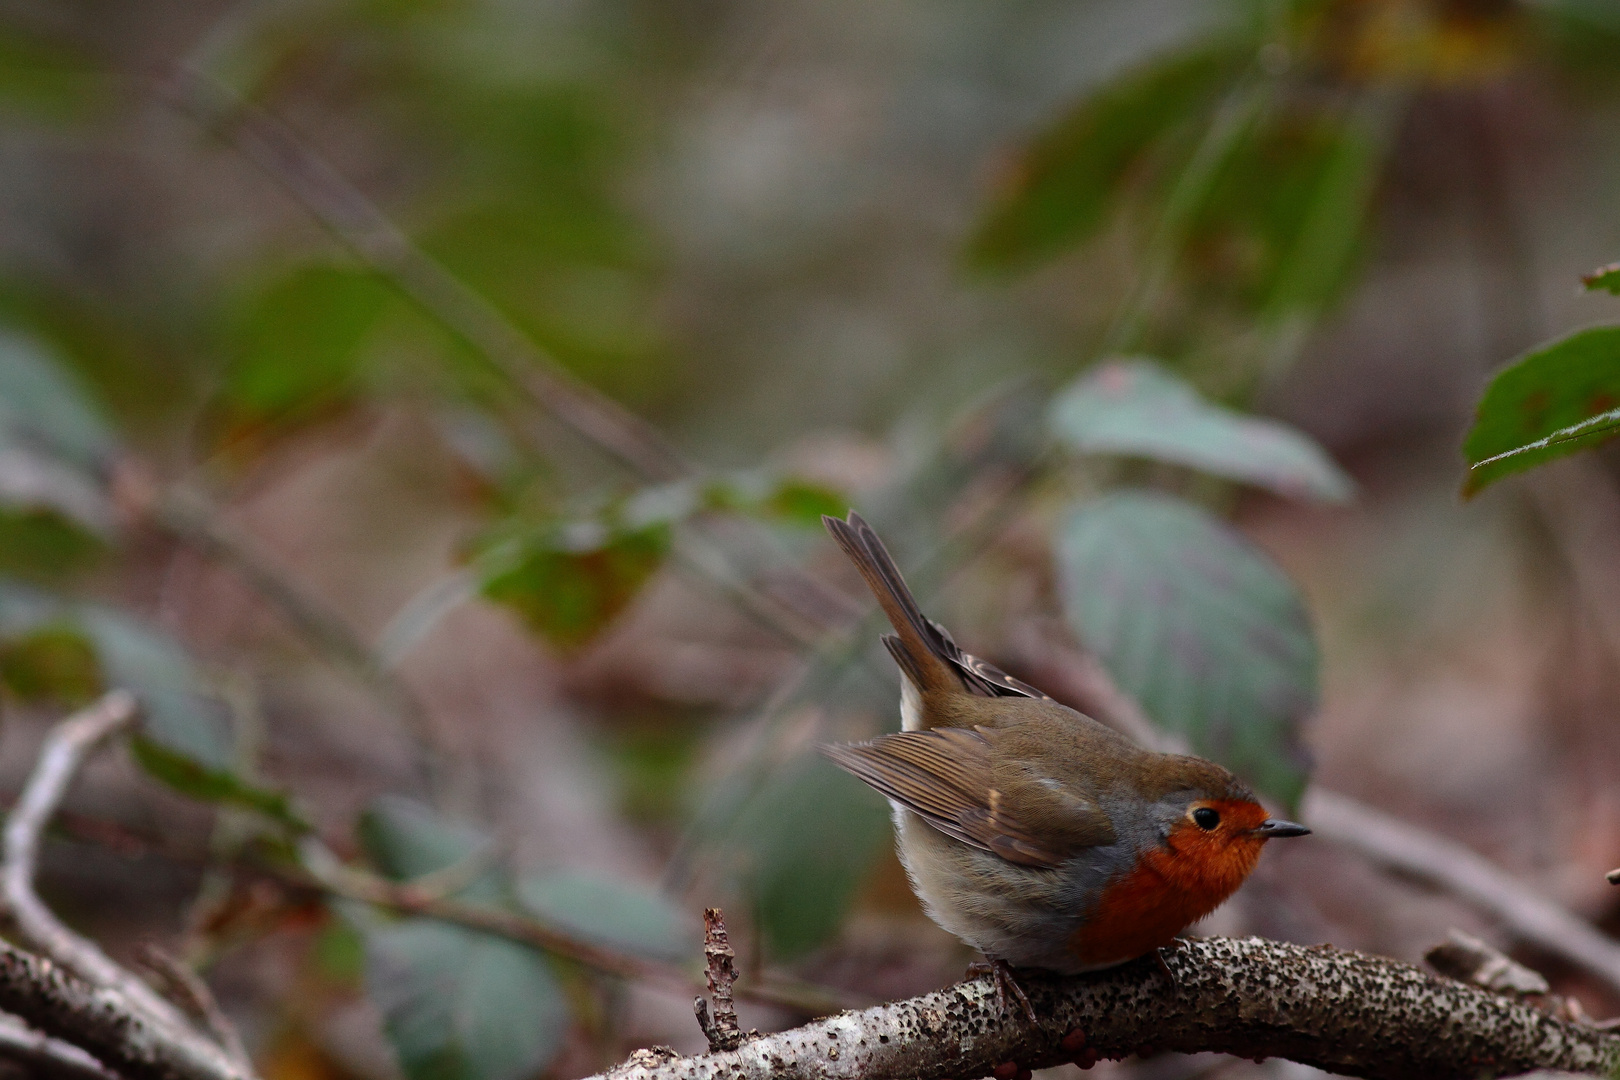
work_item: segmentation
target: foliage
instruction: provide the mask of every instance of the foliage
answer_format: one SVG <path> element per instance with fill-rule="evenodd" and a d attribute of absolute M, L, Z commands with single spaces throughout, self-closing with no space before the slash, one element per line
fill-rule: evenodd
<path fill-rule="evenodd" d="M 1287 496 L 1310 497 L 1332 502 L 1346 502 L 1354 489 L 1351 481 L 1314 442 L 1283 425 L 1243 415 L 1201 400 L 1194 390 L 1150 361 L 1113 361 L 1092 369 L 1058 395 L 1052 405 L 1051 424 L 1056 437 L 1070 450 L 1081 453 L 1134 455 L 1189 466 L 1213 474 L 1260 485 Z"/>
<path fill-rule="evenodd" d="M 1620 430 L 1620 325 L 1580 330 L 1530 352 L 1496 374 L 1478 406 L 1477 417 L 1463 448 L 1470 470 L 1462 492 L 1470 496 L 1500 478 L 1604 442 Z"/>
<path fill-rule="evenodd" d="M 1315 707 L 1318 657 L 1309 621 L 1297 590 L 1267 557 L 1231 529 L 1188 503 L 1152 494 L 1124 491 L 1079 506 L 1061 527 L 1058 551 L 1065 613 L 1081 640 L 1098 654 L 1123 689 L 1137 699 L 1152 718 L 1190 741 L 1196 752 L 1227 764 L 1265 793 L 1292 807 L 1303 790 L 1308 767 L 1300 748 L 1300 727 Z"/>
<path fill-rule="evenodd" d="M 748 905 L 759 946 L 748 968 L 802 962 L 835 938 L 890 840 L 884 802 L 809 752 L 813 742 L 894 723 L 894 672 L 833 578 L 818 518 L 859 504 L 890 542 L 926 607 L 987 656 L 999 645 L 985 612 L 1022 624 L 1053 580 L 1066 625 L 1154 720 L 1286 804 L 1298 801 L 1310 774 L 1301 731 L 1318 699 L 1318 645 L 1301 591 L 1227 517 L 1274 497 L 1344 504 L 1356 486 L 1322 446 L 1257 409 L 1383 247 L 1391 164 L 1415 103 L 1554 56 L 1549 25 L 1591 5 L 1284 3 L 1214 19 L 1061 100 L 1004 160 L 984 206 L 889 265 L 887 222 L 832 237 L 814 215 L 824 199 L 861 206 L 892 180 L 834 175 L 817 156 L 875 124 L 858 94 L 807 85 L 816 120 L 800 129 L 764 90 L 759 130 L 685 131 L 694 73 L 727 9 L 592 1 L 565 5 L 344 3 L 248 13 L 205 41 L 197 68 L 277 116 L 381 208 L 388 229 L 329 187 L 365 242 L 331 243 L 300 216 L 231 144 L 246 109 L 207 138 L 140 141 L 164 166 L 126 186 L 128 134 L 108 115 L 118 34 L 100 28 L 80 42 L 0 27 L 0 106 L 23 156 L 60 139 L 1 206 L 19 226 L 0 289 L 0 691 L 9 701 L 61 711 L 125 685 L 143 704 L 132 756 L 150 777 L 196 800 L 246 810 L 244 831 L 282 845 L 312 829 L 390 880 L 526 918 L 599 947 L 675 964 L 694 960 L 699 903 Z M 536 646 L 530 676 L 548 681 L 545 709 L 522 724 L 593 748 L 655 732 L 658 798 L 632 791 L 642 855 L 671 854 L 661 890 L 563 862 L 513 858 L 484 747 L 487 696 L 447 696 L 373 629 L 465 603 L 498 605 Z M 515 1080 L 554 1068 L 566 1042 L 617 1038 L 615 983 L 485 932 L 332 903 L 364 959 L 364 987 L 409 1080 Z M 254 577 L 159 513 L 163 492 L 195 485 L 231 512 L 310 477 L 347 471 L 435 503 L 436 566 L 416 608 L 395 555 L 417 539 L 419 520 L 335 483 L 343 525 L 306 550 L 256 552 L 348 640 L 335 651 L 264 594 L 234 610 L 229 633 L 170 605 L 169 585 L 201 564 L 241 585 Z M 1620 329 L 1598 326 L 1540 347 L 1495 376 L 1467 445 L 1470 493 L 1507 474 L 1605 440 L 1620 423 Z M 391 713 L 423 694 L 428 727 L 468 753 L 466 789 L 419 790 L 384 769 L 343 780 L 333 807 L 305 805 L 325 777 L 285 750 L 315 715 L 345 733 L 366 692 Z M 799 386 L 850 383 L 831 473 L 863 477 L 846 492 L 798 468 L 797 432 L 749 436 L 743 368 L 798 333 L 785 290 L 833 310 L 849 337 L 809 343 L 770 391 L 797 409 Z M 523 379 L 533 356 L 661 426 L 702 465 L 675 481 L 623 471 Z M 892 386 L 846 359 L 862 347 L 871 280 L 943 278 L 953 250 L 973 273 L 895 342 Z M 332 553 L 353 540 L 356 566 L 402 578 L 350 610 Z M 409 255 L 442 268 L 469 293 L 408 298 Z M 682 179 L 693 144 L 724 135 L 724 175 Z M 78 152 L 106 172 L 63 195 L 50 189 Z M 391 423 L 420 456 L 375 467 Z M 458 303 L 514 353 L 484 356 Z M 1117 310 L 1091 312 L 1095 283 L 1121 290 Z M 984 145 L 985 132 L 953 115 L 950 139 Z M 1588 288 L 1620 294 L 1620 269 L 1589 274 Z M 656 622 L 665 654 L 649 658 L 641 621 Z M 128 220 L 115 238 L 84 207 Z M 261 719 L 280 743 L 259 761 Z M 749 201 L 775 183 L 782 207 Z M 906 210 L 933 221 L 931 194 Z M 596 852 L 594 834 L 558 849 Z"/>

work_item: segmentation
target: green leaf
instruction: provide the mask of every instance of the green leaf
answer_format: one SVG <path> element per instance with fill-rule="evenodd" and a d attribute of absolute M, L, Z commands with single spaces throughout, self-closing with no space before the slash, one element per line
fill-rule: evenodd
<path fill-rule="evenodd" d="M 202 801 L 222 804 L 255 811 L 297 833 L 307 833 L 313 827 L 293 807 L 287 793 L 253 784 L 233 772 L 207 768 L 190 758 L 177 753 L 148 737 L 137 735 L 132 741 L 131 748 L 136 759 L 146 772 L 183 794 Z"/>
<path fill-rule="evenodd" d="M 11 693 L 27 702 L 42 702 L 71 707 L 81 706 L 93 700 L 101 690 L 101 672 L 93 649 L 79 629 L 67 623 L 42 621 L 37 627 L 15 636 L 7 634 L 0 641 L 0 680 Z"/>
<path fill-rule="evenodd" d="M 466 863 L 491 848 L 492 841 L 484 832 L 470 825 L 445 819 L 421 803 L 400 796 L 382 796 L 373 801 L 361 816 L 357 833 L 365 852 L 383 874 L 395 880 L 410 881 Z M 456 894 L 464 899 L 491 903 L 501 900 L 506 890 L 500 873 L 492 868 L 478 874 Z"/>
<path fill-rule="evenodd" d="M 853 900 L 855 891 L 890 835 L 889 812 L 883 799 L 815 754 L 791 762 L 742 813 L 730 831 L 751 858 L 750 880 L 765 945 L 774 957 L 785 960 L 797 957 L 827 940 L 836 931 Z"/>
<path fill-rule="evenodd" d="M 395 294 L 375 273 L 328 265 L 306 265 L 275 282 L 253 301 L 235 328 L 235 357 L 223 392 L 238 421 L 261 422 L 286 420 L 330 406 L 348 391 L 362 362 L 364 344 Z"/>
<path fill-rule="evenodd" d="M 117 438 L 99 407 L 46 347 L 36 339 L 8 330 L 0 330 L 0 446 L 23 445 L 46 451 L 92 473 L 100 470 L 117 447 Z"/>
<path fill-rule="evenodd" d="M 222 707 L 202 694 L 203 681 L 187 653 L 172 639 L 122 614 L 103 608 L 87 606 L 78 609 L 76 619 L 95 648 L 106 686 L 121 686 L 137 694 L 142 706 L 142 731 L 153 743 L 207 771 L 229 775 L 237 766 L 234 734 Z"/>
<path fill-rule="evenodd" d="M 1620 295 L 1620 262 L 1616 262 L 1604 266 L 1582 277 L 1583 283 L 1588 290 L 1606 290 L 1613 294 Z"/>
<path fill-rule="evenodd" d="M 1298 728 L 1316 706 L 1318 653 L 1308 615 L 1294 586 L 1266 556 L 1233 529 L 1187 502 L 1153 494 L 1126 492 L 1083 503 L 1069 515 L 1058 537 L 1058 560 L 1065 615 L 1076 633 L 1154 720 L 1188 739 L 1196 751 L 1233 769 L 1260 790 L 1292 807 L 1303 789 L 1307 771 Z"/>
<path fill-rule="evenodd" d="M 632 952 L 672 960 L 690 957 L 696 950 L 697 940 L 691 920 L 660 893 L 634 884 L 574 873 L 561 872 L 527 877 L 518 883 L 518 898 L 531 912 L 581 938 Z"/>
<path fill-rule="evenodd" d="M 98 536 L 84 529 L 53 509 L 15 509 L 0 507 L 0 574 L 43 584 L 58 583 L 94 568 L 109 550 Z"/>
<path fill-rule="evenodd" d="M 9 583 L 0 588 L 0 676 L 11 690 L 26 697 L 47 696 L 75 706 L 116 685 L 134 692 L 140 702 L 142 730 L 131 742 L 135 758 L 150 775 L 192 798 L 252 809 L 300 833 L 310 827 L 293 809 L 286 794 L 255 783 L 239 773 L 235 736 L 218 704 L 205 694 L 201 677 L 180 644 L 122 614 L 95 606 L 67 604 L 48 594 Z"/>
<path fill-rule="evenodd" d="M 113 510 L 105 489 L 98 479 L 75 465 L 25 444 L 0 445 L 0 506 L 8 515 L 49 513 L 73 524 L 101 540 L 111 539 L 116 530 Z M 40 562 L 59 562 L 59 559 L 45 559 Z"/>
<path fill-rule="evenodd" d="M 1049 423 L 1058 440 L 1070 449 L 1082 453 L 1132 455 L 1173 463 L 1268 488 L 1284 495 L 1344 503 L 1353 495 L 1353 483 L 1314 441 L 1284 424 L 1242 414 L 1204 400 L 1191 387 L 1148 360 L 1111 361 L 1081 376 L 1054 400 Z"/>
<path fill-rule="evenodd" d="M 672 528 L 661 521 L 638 528 L 617 528 L 597 521 L 558 525 L 490 547 L 478 560 L 484 571 L 481 589 L 485 597 L 515 609 L 530 627 L 560 647 L 578 647 L 594 637 L 624 609 L 663 562 L 671 544 Z"/>
<path fill-rule="evenodd" d="M 407 1080 L 527 1080 L 545 1068 L 561 1049 L 570 1019 L 564 995 L 543 957 L 517 943 L 418 918 L 361 926 L 365 941 L 367 994 L 382 1013 L 385 1032 Z"/>
<path fill-rule="evenodd" d="M 1470 470 L 1462 489 L 1466 498 L 1505 476 L 1606 441 L 1620 429 L 1620 326 L 1603 326 L 1578 331 L 1532 351 L 1496 373 L 1478 406 L 1475 423 L 1463 447 Z"/>
<path fill-rule="evenodd" d="M 0 111 L 13 119 L 19 114 L 43 121 L 69 121 L 82 119 L 99 105 L 109 100 L 107 75 L 97 71 L 87 58 L 60 44 L 25 35 L 13 27 L 0 27 Z"/>
<path fill-rule="evenodd" d="M 1158 60 L 1096 91 L 1027 149 L 1005 190 L 1000 194 L 968 246 L 971 264 L 986 270 L 1010 271 L 1030 267 L 1084 241 L 1103 224 L 1138 162 L 1168 133 L 1202 116 L 1237 69 L 1241 52 L 1231 47 L 1215 47 Z"/>
<path fill-rule="evenodd" d="M 1282 320 L 1297 312 L 1314 313 L 1328 306 L 1341 292 L 1348 281 L 1369 220 L 1369 207 L 1386 158 L 1397 110 L 1387 96 L 1368 93 L 1366 100 L 1344 117 L 1325 118 L 1300 180 L 1301 189 L 1296 206 L 1288 206 L 1274 187 L 1265 189 L 1272 208 L 1289 211 L 1271 222 L 1277 256 L 1262 305 L 1269 320 Z M 1273 163 L 1261 163 L 1271 167 L 1273 181 L 1277 171 Z"/>
<path fill-rule="evenodd" d="M 1292 97 L 1263 111 L 1237 137 L 1195 205 L 1178 253 L 1180 270 L 1206 303 L 1217 298 L 1274 321 L 1319 310 L 1339 295 L 1350 276 L 1361 242 L 1369 201 L 1383 160 L 1394 109 L 1380 96 L 1351 112 L 1329 111 Z"/>

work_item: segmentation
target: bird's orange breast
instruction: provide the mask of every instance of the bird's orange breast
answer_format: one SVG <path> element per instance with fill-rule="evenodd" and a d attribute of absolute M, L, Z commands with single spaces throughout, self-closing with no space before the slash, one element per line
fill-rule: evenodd
<path fill-rule="evenodd" d="M 1074 958 L 1084 966 L 1104 966 L 1133 959 L 1170 943 L 1181 931 L 1214 910 L 1236 890 L 1256 865 L 1262 844 L 1257 838 L 1207 835 L 1194 828 L 1181 828 L 1171 835 L 1166 845 L 1143 852 L 1132 870 L 1107 884 L 1082 926 L 1071 935 L 1068 945 Z"/>

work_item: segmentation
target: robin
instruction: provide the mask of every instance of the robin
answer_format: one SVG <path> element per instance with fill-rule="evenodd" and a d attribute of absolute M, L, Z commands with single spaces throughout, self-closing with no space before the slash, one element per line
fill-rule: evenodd
<path fill-rule="evenodd" d="M 1224 767 L 1200 757 L 1151 751 L 958 648 L 944 628 L 924 617 L 879 537 L 852 511 L 846 521 L 824 517 L 827 528 L 869 585 L 895 631 L 882 639 L 901 672 L 901 732 L 824 749 L 833 761 L 889 798 L 894 809 L 899 854 L 914 890 L 933 921 L 986 955 L 1004 993 L 1011 992 L 1033 1016 L 1009 967 L 1078 973 L 1115 966 L 1171 945 L 1181 931 L 1225 902 L 1253 870 L 1267 839 L 1308 835 L 1303 825 L 1270 817 L 1249 788 Z"/>

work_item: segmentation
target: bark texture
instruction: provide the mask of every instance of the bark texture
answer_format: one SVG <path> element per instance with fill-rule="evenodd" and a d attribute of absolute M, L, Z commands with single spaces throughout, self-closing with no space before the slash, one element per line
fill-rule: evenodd
<path fill-rule="evenodd" d="M 231 1060 L 220 1048 L 190 1033 L 183 1036 L 139 1012 L 117 989 L 93 987 L 57 964 L 0 942 L 0 1010 L 13 1014 L 38 1031 L 81 1048 L 127 1080 L 255 1080 L 252 1073 Z"/>
<path fill-rule="evenodd" d="M 1012 1010 L 1002 1010 L 991 979 L 972 980 L 924 996 L 838 1016 L 750 1041 L 733 1050 L 682 1059 L 666 1050 L 639 1051 L 603 1080 L 880 1080 L 905 1077 L 933 1080 L 1012 1074 L 1008 1064 L 1031 1069 L 1160 1051 L 1217 1051 L 1251 1058 L 1282 1057 L 1342 1074 L 1391 1080 L 1495 1077 L 1544 1068 L 1606 1075 L 1620 1068 L 1620 1036 L 1562 1021 L 1509 997 L 1432 975 L 1394 960 L 1322 946 L 1304 947 L 1256 939 L 1211 938 L 1188 943 L 1166 959 L 1174 984 L 1150 957 L 1097 975 L 1068 978 L 1020 976 L 1040 1020 L 1032 1029 Z"/>

